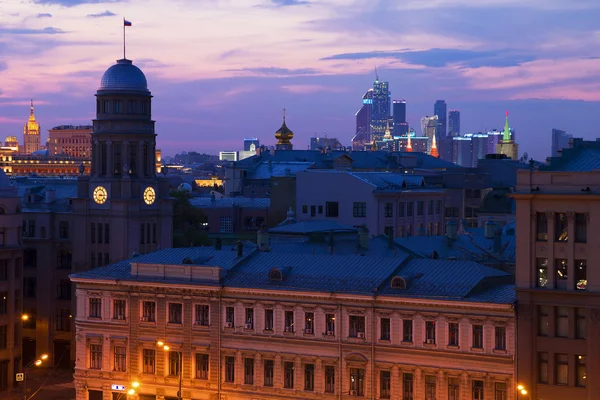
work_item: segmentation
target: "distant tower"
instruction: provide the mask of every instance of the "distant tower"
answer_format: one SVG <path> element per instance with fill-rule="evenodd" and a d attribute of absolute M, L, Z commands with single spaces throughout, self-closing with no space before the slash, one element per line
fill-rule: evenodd
<path fill-rule="evenodd" d="M 391 135 L 389 120 L 388 121 L 386 127 L 385 133 L 383 137 L 384 140 L 393 140 L 392 133 Z"/>
<path fill-rule="evenodd" d="M 394 136 L 402 136 L 408 133 L 408 125 L 406 122 L 406 101 L 402 100 L 394 100 L 392 105 L 393 111 L 393 121 L 392 132 Z"/>
<path fill-rule="evenodd" d="M 387 122 L 390 116 L 391 93 L 389 91 L 389 83 L 379 81 L 376 70 L 376 80 L 373 86 L 373 101 L 371 127 L 373 136 L 374 135 L 379 141 L 385 132 Z"/>
<path fill-rule="evenodd" d="M 569 143 L 572 138 L 572 135 L 566 133 L 565 131 L 557 129 L 552 129 L 552 143 L 551 148 L 552 152 L 551 157 L 557 157 L 561 155 L 561 150 L 565 148 L 569 148 Z"/>
<path fill-rule="evenodd" d="M 275 137 L 278 141 L 276 145 L 276 150 L 292 150 L 293 146 L 291 140 L 294 136 L 293 132 L 287 127 L 286 122 L 286 111 L 287 110 L 283 109 L 283 121 L 282 125 L 279 130 L 275 133 Z"/>
<path fill-rule="evenodd" d="M 496 154 L 503 154 L 510 158 L 514 160 L 518 160 L 518 146 L 512 138 L 508 118 L 508 111 L 506 111 L 506 117 L 504 130 L 502 139 L 499 142 L 496 147 Z"/>
<path fill-rule="evenodd" d="M 448 136 L 459 136 L 460 134 L 460 111 L 458 110 L 451 110 L 449 111 L 448 120 Z"/>
<path fill-rule="evenodd" d="M 435 116 L 427 116 L 422 118 L 421 121 L 422 136 L 428 138 L 427 145 L 427 151 L 428 155 L 431 151 L 431 147 L 433 142 L 433 137 L 437 135 L 438 117 L 434 115 Z M 437 143 L 437 137 L 436 140 Z"/>
<path fill-rule="evenodd" d="M 437 132 L 438 137 L 442 138 L 446 136 L 447 128 L 447 106 L 445 100 L 437 100 L 434 105 L 434 115 L 438 117 L 436 133 Z"/>
<path fill-rule="evenodd" d="M 31 100 L 30 115 L 28 120 L 24 126 L 24 145 L 23 150 L 25 154 L 30 154 L 40 149 L 40 127 L 35 118 L 34 111 L 33 100 Z"/>
<path fill-rule="evenodd" d="M 434 157 L 439 158 L 439 155 L 436 142 L 436 137 L 434 134 L 430 153 L 430 155 Z"/>
<path fill-rule="evenodd" d="M 406 152 L 412 152 L 413 150 L 411 142 L 411 132 L 408 132 L 407 135 L 407 141 Z"/>

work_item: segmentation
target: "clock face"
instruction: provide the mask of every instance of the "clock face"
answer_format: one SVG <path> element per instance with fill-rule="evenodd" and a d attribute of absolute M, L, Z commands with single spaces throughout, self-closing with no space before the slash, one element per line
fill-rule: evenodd
<path fill-rule="evenodd" d="M 154 203 L 156 196 L 154 188 L 150 187 L 147 187 L 144 191 L 143 196 L 144 202 L 148 205 L 150 205 Z"/>
<path fill-rule="evenodd" d="M 107 191 L 103 186 L 99 186 L 94 189 L 93 193 L 93 197 L 94 201 L 98 204 L 102 204 L 106 202 L 108 195 Z"/>

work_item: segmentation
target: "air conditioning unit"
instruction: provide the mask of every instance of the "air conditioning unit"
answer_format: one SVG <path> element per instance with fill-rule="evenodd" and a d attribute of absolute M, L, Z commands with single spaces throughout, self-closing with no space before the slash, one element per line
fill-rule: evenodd
<path fill-rule="evenodd" d="M 141 318 L 142 322 L 148 322 L 148 317 L 146 316 L 144 316 Z"/>
<path fill-rule="evenodd" d="M 252 324 L 245 324 L 245 329 L 253 329 L 253 328 Z"/>
<path fill-rule="evenodd" d="M 226 328 L 233 328 L 233 323 L 231 322 L 226 322 L 225 325 Z"/>
<path fill-rule="evenodd" d="M 356 396 L 358 395 L 358 391 L 356 390 L 350 390 L 350 395 L 352 396 Z"/>
<path fill-rule="evenodd" d="M 330 330 L 326 331 L 326 336 L 334 336 L 334 331 Z"/>
<path fill-rule="evenodd" d="M 305 329 L 304 332 L 306 334 L 313 334 L 313 330 L 311 329 Z"/>
<path fill-rule="evenodd" d="M 364 332 L 358 332 L 357 334 L 357 338 L 364 339 L 365 337 L 365 336 Z"/>
<path fill-rule="evenodd" d="M 289 326 L 286 326 L 284 329 L 285 332 L 289 332 L 289 333 L 293 332 L 293 327 Z"/>
<path fill-rule="evenodd" d="M 435 339 L 426 339 L 426 343 L 429 344 L 433 344 L 435 343 L 434 340 Z"/>

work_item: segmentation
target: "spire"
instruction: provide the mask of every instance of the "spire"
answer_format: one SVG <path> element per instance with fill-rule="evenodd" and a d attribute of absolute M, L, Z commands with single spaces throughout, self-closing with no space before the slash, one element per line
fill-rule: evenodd
<path fill-rule="evenodd" d="M 411 152 L 413 151 L 411 141 L 410 130 L 407 134 L 408 138 L 407 147 L 406 145 L 406 150 L 407 152 Z"/>
<path fill-rule="evenodd" d="M 430 155 L 434 157 L 439 158 L 439 153 L 437 147 L 436 140 L 436 136 L 434 133 L 433 137 L 432 146 L 430 151 Z"/>
<path fill-rule="evenodd" d="M 393 138 L 391 134 L 389 123 L 389 118 L 387 121 L 386 128 L 384 136 L 384 139 L 389 140 L 393 140 Z"/>
<path fill-rule="evenodd" d="M 511 140 L 511 136 L 509 123 L 508 118 L 509 113 L 510 112 L 506 111 L 506 117 L 504 131 L 503 136 L 503 140 L 505 141 L 509 141 Z"/>
<path fill-rule="evenodd" d="M 283 108 L 283 122 L 285 125 L 286 114 L 286 110 L 287 109 Z"/>
<path fill-rule="evenodd" d="M 31 98 L 30 113 L 30 117 L 34 117 L 34 110 L 33 101 Z"/>
<path fill-rule="evenodd" d="M 378 74 L 377 66 L 375 66 L 375 68 L 376 82 L 377 82 L 379 81 Z"/>

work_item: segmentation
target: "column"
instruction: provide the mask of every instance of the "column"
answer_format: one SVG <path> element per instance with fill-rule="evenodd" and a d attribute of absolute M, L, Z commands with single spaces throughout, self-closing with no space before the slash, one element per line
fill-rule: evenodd
<path fill-rule="evenodd" d="M 568 228 L 568 237 L 569 239 L 566 245 L 567 250 L 566 252 L 566 256 L 568 264 L 568 275 L 567 286 L 568 290 L 573 290 L 575 287 L 575 228 L 575 212 L 567 212 Z"/>
<path fill-rule="evenodd" d="M 141 178 L 144 177 L 144 170 L 143 151 L 144 145 L 147 141 L 140 141 L 138 144 L 137 165 L 137 176 Z"/>
<path fill-rule="evenodd" d="M 415 368 L 414 373 L 414 398 L 417 399 L 424 398 L 424 382 L 422 370 L 419 368 Z"/>
<path fill-rule="evenodd" d="M 294 359 L 294 389 L 297 390 L 303 390 L 304 388 L 304 371 L 303 367 L 302 360 L 299 356 Z"/>
<path fill-rule="evenodd" d="M 401 400 L 402 398 L 402 387 L 401 382 L 402 380 L 400 368 L 396 365 L 393 365 L 391 372 L 391 398 Z"/>
<path fill-rule="evenodd" d="M 484 384 L 484 400 L 494 400 L 494 385 L 492 381 L 491 377 L 489 374 L 485 374 L 487 375 L 483 378 Z"/>
<path fill-rule="evenodd" d="M 324 393 L 324 386 L 325 380 L 323 363 L 322 359 L 319 358 L 315 360 L 315 364 L 314 389 L 315 393 Z"/>
<path fill-rule="evenodd" d="M 554 242 L 555 231 L 554 218 L 554 212 L 546 212 L 548 241 L 546 241 L 548 249 L 547 254 L 548 263 L 547 284 L 547 288 L 553 289 L 555 286 L 555 277 L 556 273 L 555 269 Z M 532 252 L 535 252 L 535 242 L 532 248 Z"/>
<path fill-rule="evenodd" d="M 243 383 L 243 376 L 244 372 L 243 363 L 242 353 L 238 350 L 235 354 L 235 370 L 234 383 L 239 385 Z"/>
<path fill-rule="evenodd" d="M 92 154 L 91 159 L 92 159 L 91 168 L 91 175 L 94 176 L 98 176 L 100 167 L 99 165 L 101 158 L 99 146 L 99 143 L 97 139 L 93 140 L 92 150 Z"/>
<path fill-rule="evenodd" d="M 444 399 L 447 398 L 447 388 L 446 375 L 443 370 L 441 370 L 437 372 L 436 387 L 436 398 L 440 399 Z"/>
<path fill-rule="evenodd" d="M 254 361 L 254 384 L 257 386 L 264 386 L 264 370 L 262 361 L 262 357 L 261 353 L 257 353 L 255 356 Z"/>
<path fill-rule="evenodd" d="M 110 176 L 109 177 L 113 176 L 114 173 L 113 158 L 112 143 L 109 139 L 106 143 L 106 153 L 107 151 L 106 161 L 107 165 L 106 170 L 106 176 Z"/>
<path fill-rule="evenodd" d="M 156 174 L 155 167 L 156 169 L 155 164 L 156 152 L 155 148 L 156 146 L 154 142 L 151 142 L 148 146 L 148 165 L 149 163 L 148 170 L 149 171 L 152 178 Z"/>
<path fill-rule="evenodd" d="M 274 362 L 274 387 L 278 389 L 284 388 L 283 387 L 283 374 L 282 361 L 281 357 L 278 353 L 275 357 Z"/>
<path fill-rule="evenodd" d="M 460 389 L 460 399 L 463 400 L 469 400 L 471 391 L 469 379 L 469 376 L 467 372 L 463 372 L 460 377 L 461 382 Z"/>
<path fill-rule="evenodd" d="M 129 146 L 129 142 L 127 141 L 123 141 L 122 144 L 122 150 L 121 157 L 122 161 L 121 163 L 121 167 L 123 170 L 122 176 L 129 176 L 129 171 L 131 167 L 129 164 L 129 152 L 130 154 Z"/>

